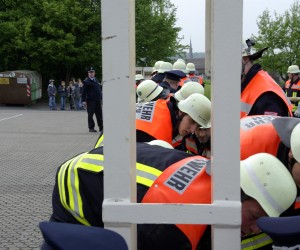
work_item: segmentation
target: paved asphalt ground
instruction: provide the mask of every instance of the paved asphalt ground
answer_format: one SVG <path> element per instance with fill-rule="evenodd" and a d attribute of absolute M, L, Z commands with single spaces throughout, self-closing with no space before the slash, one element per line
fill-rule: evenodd
<path fill-rule="evenodd" d="M 49 111 L 46 103 L 37 103 L 30 106 L 10 106 L 0 105 L 0 169 L 1 169 L 0 180 L 0 249 L 39 249 L 43 239 L 38 226 L 39 222 L 48 220 L 52 211 L 51 202 L 52 191 L 54 183 L 54 179 L 58 166 L 65 161 L 77 154 L 91 150 L 98 139 L 99 133 L 89 133 L 87 125 L 87 113 L 84 111 L 72 111 L 68 110 L 64 111 Z"/>

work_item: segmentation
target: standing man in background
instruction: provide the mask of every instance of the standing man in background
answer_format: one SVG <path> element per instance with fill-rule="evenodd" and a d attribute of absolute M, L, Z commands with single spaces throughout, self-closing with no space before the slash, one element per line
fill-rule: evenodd
<path fill-rule="evenodd" d="M 99 81 L 95 78 L 95 71 L 93 67 L 88 68 L 88 76 L 84 81 L 82 93 L 82 102 L 83 106 L 87 109 L 88 117 L 88 124 L 89 132 L 97 132 L 95 129 L 95 123 L 93 118 L 94 114 L 96 115 L 97 123 L 99 128 L 99 132 L 103 131 L 102 105 L 102 86 L 101 86 Z"/>
<path fill-rule="evenodd" d="M 56 98 L 57 90 L 55 84 L 54 86 L 54 81 L 55 80 L 51 79 L 50 78 L 49 83 L 47 90 L 49 99 L 49 106 L 50 110 L 56 110 Z"/>
<path fill-rule="evenodd" d="M 291 102 L 293 106 L 293 108 L 292 110 L 294 114 L 294 116 L 299 117 L 300 117 L 300 110 L 297 110 L 300 100 L 300 83 L 299 72 L 300 74 L 299 66 L 297 65 L 292 65 L 288 67 L 287 75 L 288 73 L 288 81 L 286 81 L 285 85 L 283 88 L 284 91 Z"/>

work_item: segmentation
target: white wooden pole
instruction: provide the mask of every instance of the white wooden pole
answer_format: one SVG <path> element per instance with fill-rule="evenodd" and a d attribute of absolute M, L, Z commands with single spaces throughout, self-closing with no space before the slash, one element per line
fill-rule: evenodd
<path fill-rule="evenodd" d="M 213 196 L 214 204 L 219 204 L 225 201 L 231 201 L 240 204 L 240 138 L 239 134 L 240 122 L 240 89 L 241 55 L 242 27 L 242 0 L 211 0 L 211 48 L 212 54 L 211 62 L 212 110 L 212 158 L 213 180 Z M 214 249 L 240 249 L 240 226 L 224 227 L 216 223 L 212 228 Z M 240 217 L 241 212 L 236 213 L 236 217 Z"/>
<path fill-rule="evenodd" d="M 106 228 L 110 228 L 121 234 L 125 238 L 130 249 L 136 249 L 136 225 L 128 223 L 118 223 L 110 224 L 107 220 L 107 216 L 110 212 L 106 207 L 106 202 L 117 204 L 127 204 L 131 202 L 136 202 L 136 191 L 135 172 L 136 152 L 135 113 L 135 91 L 134 87 L 135 63 L 135 0 L 101 0 L 102 29 L 103 89 L 103 108 L 104 130 L 105 135 L 104 142 L 105 166 L 104 185 L 103 219 Z"/>

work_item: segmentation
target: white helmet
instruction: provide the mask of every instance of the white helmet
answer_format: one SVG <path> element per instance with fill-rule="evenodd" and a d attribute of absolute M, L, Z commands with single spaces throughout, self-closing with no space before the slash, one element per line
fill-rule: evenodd
<path fill-rule="evenodd" d="M 167 142 L 163 140 L 154 140 L 147 143 L 150 145 L 157 145 L 165 148 L 174 149 L 172 145 Z"/>
<path fill-rule="evenodd" d="M 241 162 L 240 166 L 241 184 L 242 190 L 249 196 L 256 200 L 270 217 L 277 217 L 292 205 L 295 200 L 297 193 L 297 189 L 294 181 L 291 175 L 285 166 L 274 156 L 266 153 L 259 153 L 249 157 Z"/>
<path fill-rule="evenodd" d="M 195 64 L 193 63 L 188 63 L 186 66 L 187 73 L 191 72 L 191 71 L 195 72 L 196 71 L 195 66 Z"/>
<path fill-rule="evenodd" d="M 292 65 L 288 67 L 288 69 L 287 73 L 296 74 L 300 73 L 299 66 L 297 65 Z"/>
<path fill-rule="evenodd" d="M 300 162 L 300 123 L 296 125 L 292 131 L 290 140 L 291 146 L 291 148 L 293 155 L 297 162 Z"/>
<path fill-rule="evenodd" d="M 178 104 L 178 108 L 183 112 L 187 114 L 195 121 L 201 126 L 204 128 L 210 128 L 211 126 L 211 103 L 209 99 L 203 95 L 198 93 L 194 93 L 185 99 L 179 102 Z"/>
<path fill-rule="evenodd" d="M 159 70 L 160 66 L 163 61 L 157 61 L 154 65 L 153 70 L 152 68 L 152 73 L 155 72 L 157 72 Z"/>
<path fill-rule="evenodd" d="M 135 79 L 136 81 L 140 80 L 144 80 L 144 76 L 141 74 L 137 74 L 135 75 Z"/>
<path fill-rule="evenodd" d="M 182 62 L 185 64 L 185 60 L 180 58 L 178 58 L 177 61 Z"/>
<path fill-rule="evenodd" d="M 204 95 L 204 89 L 202 85 L 197 82 L 190 81 L 186 83 L 181 87 L 181 89 L 176 92 L 174 96 L 177 101 L 181 101 L 185 99 L 191 95 L 191 94 L 195 93 L 199 93 L 203 95 Z"/>
<path fill-rule="evenodd" d="M 138 101 L 141 102 L 147 102 L 151 101 L 160 94 L 163 90 L 163 88 L 157 84 L 157 83 L 152 80 L 145 80 L 139 84 L 136 90 L 138 97 Z"/>
<path fill-rule="evenodd" d="M 160 64 L 160 68 L 158 69 L 158 73 L 165 73 L 167 71 L 171 71 L 173 68 L 172 64 L 168 62 L 163 62 Z"/>
<path fill-rule="evenodd" d="M 183 73 L 187 73 L 186 66 L 186 64 L 184 62 L 180 61 L 177 60 L 173 65 L 173 70 L 179 70 L 183 72 Z"/>

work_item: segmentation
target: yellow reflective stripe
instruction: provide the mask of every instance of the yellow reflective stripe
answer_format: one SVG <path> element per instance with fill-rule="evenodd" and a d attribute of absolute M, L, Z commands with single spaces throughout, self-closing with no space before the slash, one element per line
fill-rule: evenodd
<path fill-rule="evenodd" d="M 78 168 L 77 164 L 86 154 L 86 153 L 79 156 L 73 161 L 68 170 L 68 178 L 67 176 L 68 182 L 68 190 L 70 203 L 69 204 L 70 210 L 69 210 L 76 219 L 80 222 L 85 225 L 90 225 L 90 224 L 84 217 L 82 207 L 82 202 L 81 197 L 78 197 L 77 193 L 77 189 L 79 192 L 79 181 L 77 169 Z"/>
<path fill-rule="evenodd" d="M 96 148 L 104 145 L 103 142 L 104 138 L 104 134 L 101 134 L 103 135 L 99 135 L 101 136 L 99 137 L 97 142 L 96 143 L 94 148 Z"/>
<path fill-rule="evenodd" d="M 297 92 L 292 92 L 292 97 L 297 97 Z"/>
<path fill-rule="evenodd" d="M 75 166 L 74 164 L 70 169 L 69 174 L 71 182 L 72 183 L 69 183 L 71 187 L 72 201 L 70 208 L 74 217 L 83 224 L 86 225 L 90 225 L 90 224 L 84 217 L 83 205 L 82 200 L 80 193 L 80 182 L 78 172 L 79 169 L 82 169 L 92 171 L 97 173 L 103 170 L 103 155 L 93 154 L 84 154 L 83 156 L 78 159 L 74 161 Z"/>
<path fill-rule="evenodd" d="M 151 187 L 153 183 L 157 178 L 157 177 L 161 175 L 162 171 L 159 170 L 155 168 L 139 163 L 137 163 L 136 166 L 136 179 L 137 183 L 144 185 L 148 187 Z"/>
<path fill-rule="evenodd" d="M 68 179 L 67 182 L 67 189 L 69 190 L 65 190 L 65 176 L 70 169 L 69 167 L 75 164 L 82 155 L 85 155 L 83 154 L 80 155 L 68 161 L 64 164 L 61 167 L 58 174 L 58 185 L 60 200 L 65 209 L 71 213 L 74 217 L 76 219 L 81 223 L 85 225 L 90 225 L 89 222 L 88 222 L 83 218 L 78 217 L 77 215 L 69 205 L 67 202 L 66 197 L 66 192 L 68 192 L 70 196 L 70 187 Z M 69 177 L 70 176 L 66 177 L 69 178 Z"/>
<path fill-rule="evenodd" d="M 273 242 L 271 238 L 266 234 L 265 233 L 261 233 L 261 234 L 254 236 L 250 238 L 246 239 L 241 242 L 241 249 L 244 250 L 249 250 L 258 249 L 262 247 L 272 243 Z"/>
<path fill-rule="evenodd" d="M 71 161 L 73 161 L 74 158 L 73 158 L 62 165 L 59 170 L 57 179 L 59 195 L 60 196 L 60 200 L 63 206 L 68 210 L 69 210 L 69 207 L 66 200 L 66 195 L 65 195 L 67 191 L 65 189 L 65 181 L 64 183 L 65 178 L 66 170 L 68 167 Z"/>
<path fill-rule="evenodd" d="M 95 154 L 89 154 L 85 157 L 80 160 L 79 165 L 80 168 L 94 172 L 98 172 L 103 171 L 104 159 L 103 155 Z"/>
<path fill-rule="evenodd" d="M 58 175 L 58 179 L 60 198 L 63 205 L 79 222 L 85 225 L 90 225 L 90 223 L 84 218 L 84 214 L 82 200 L 80 192 L 80 184 L 78 170 L 82 169 L 91 171 L 97 173 L 103 171 L 104 156 L 97 154 L 92 154 L 84 153 L 70 160 L 63 165 L 60 170 Z M 150 187 L 157 178 L 157 177 L 161 175 L 162 171 L 152 167 L 140 163 L 136 163 L 136 179 L 137 183 Z M 65 176 L 67 173 L 67 190 L 65 190 Z M 66 192 L 68 192 L 69 198 L 69 204 L 67 204 L 66 197 Z"/>

